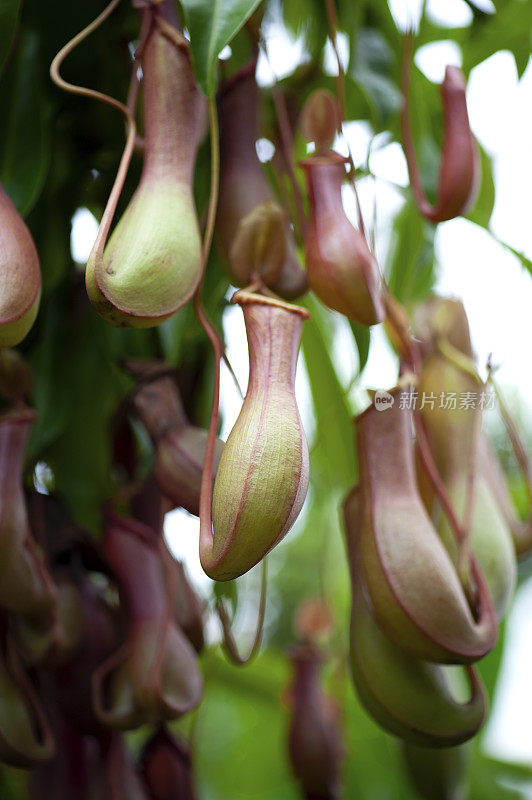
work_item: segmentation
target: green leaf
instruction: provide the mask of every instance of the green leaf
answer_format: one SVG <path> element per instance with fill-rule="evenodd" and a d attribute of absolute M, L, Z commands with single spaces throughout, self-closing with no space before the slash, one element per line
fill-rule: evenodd
<path fill-rule="evenodd" d="M 0 178 L 6 191 L 22 216 L 26 216 L 33 207 L 41 192 L 48 172 L 50 157 L 49 113 L 46 103 L 41 80 L 39 50 L 39 35 L 31 30 L 21 40 L 16 57 L 8 73 L 11 79 L 8 96 L 2 93 L 2 103 L 6 103 L 9 110 L 0 139 L 2 147 L 0 158 Z"/>
<path fill-rule="evenodd" d="M 434 281 L 434 227 L 426 222 L 413 202 L 409 202 L 401 209 L 394 222 L 394 229 L 387 267 L 387 272 L 389 287 L 393 294 L 400 302 L 405 303 L 421 300 L 428 295 Z"/>
<path fill-rule="evenodd" d="M 190 32 L 192 56 L 199 85 L 205 94 L 210 98 L 216 90 L 216 69 L 218 56 L 224 47 L 230 42 L 259 4 L 260 0 L 181 0 L 187 26 Z"/>
<path fill-rule="evenodd" d="M 359 359 L 359 366 L 358 370 L 359 374 L 364 370 L 368 360 L 370 345 L 370 329 L 366 326 L 349 320 L 349 324 L 355 340 L 357 347 Z"/>
<path fill-rule="evenodd" d="M 183 341 L 187 328 L 190 324 L 192 313 L 190 305 L 187 305 L 171 317 L 157 328 L 158 333 L 166 362 L 173 365 L 178 365 L 181 356 Z"/>
<path fill-rule="evenodd" d="M 3 0 L 0 4 L 0 73 L 1 73 L 9 53 L 14 35 L 17 25 L 21 4 L 21 0 Z"/>
<path fill-rule="evenodd" d="M 510 763 L 488 758 L 477 752 L 475 756 L 471 773 L 471 786 L 469 796 L 470 800 L 521 800 L 528 795 L 531 779 L 530 766 Z"/>
<path fill-rule="evenodd" d="M 500 667 L 502 660 L 504 646 L 505 622 L 502 621 L 499 630 L 499 635 L 497 643 L 494 649 L 485 657 L 478 664 L 480 674 L 490 701 L 492 700 L 495 690 Z"/>
<path fill-rule="evenodd" d="M 290 672 L 286 658 L 270 651 L 264 651 L 257 660 L 242 669 L 230 665 L 218 654 L 210 650 L 205 657 L 205 670 L 209 678 L 197 723 L 195 758 L 196 774 L 201 797 L 207 800 L 231 800 L 242 796 L 249 800 L 271 800 L 277 798 L 296 800 L 300 797 L 296 783 L 290 772 L 287 747 L 288 710 L 280 704 L 280 696 L 288 681 Z M 223 733 L 220 737 L 220 724 L 223 719 Z"/>
<path fill-rule="evenodd" d="M 312 453 L 313 460 L 324 479 L 337 489 L 345 490 L 352 485 L 356 477 L 356 459 L 354 447 L 354 436 L 351 420 L 352 414 L 347 401 L 346 393 L 337 376 L 330 354 L 331 337 L 326 328 L 331 325 L 326 313 L 314 298 L 308 297 L 304 303 L 312 313 L 312 319 L 305 323 L 302 340 L 303 351 L 311 388 L 317 427 L 316 441 Z"/>
<path fill-rule="evenodd" d="M 468 30 L 468 38 L 462 42 L 463 60 L 463 67 L 466 74 L 477 64 L 490 57 L 496 52 L 502 50 L 509 50 L 514 57 L 519 79 L 523 74 L 529 61 L 531 48 L 531 35 L 532 3 L 528 0 L 520 2 L 497 2 L 497 12 L 477 20 Z"/>
<path fill-rule="evenodd" d="M 492 214 L 495 200 L 495 189 L 492 172 L 492 163 L 491 159 L 485 151 L 479 146 L 481 166 L 481 180 L 476 201 L 467 216 L 468 219 L 485 228 L 488 228 L 490 219 Z"/>
<path fill-rule="evenodd" d="M 305 48 L 313 58 L 317 58 L 325 44 L 329 32 L 326 5 L 322 0 L 290 0 L 290 2 L 280 3 L 283 17 L 283 23 L 294 37 L 303 37 Z"/>
<path fill-rule="evenodd" d="M 519 259 L 524 269 L 526 269 L 532 277 L 532 261 L 528 258 L 521 252 L 496 237 L 495 237 L 498 242 Z"/>
<path fill-rule="evenodd" d="M 378 129 L 384 127 L 389 118 L 398 112 L 401 106 L 401 94 L 392 77 L 393 69 L 393 54 L 386 40 L 378 30 L 370 28 L 366 28 L 361 30 L 353 41 L 350 74 L 365 95 L 369 105 L 374 126 Z"/>

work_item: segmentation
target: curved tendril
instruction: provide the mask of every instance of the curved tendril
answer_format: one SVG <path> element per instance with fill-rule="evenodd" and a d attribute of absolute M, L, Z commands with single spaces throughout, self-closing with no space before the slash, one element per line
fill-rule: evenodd
<path fill-rule="evenodd" d="M 471 598 L 471 588 L 469 578 L 469 557 L 465 558 L 465 553 L 469 554 L 469 545 L 464 544 L 469 537 L 464 526 L 460 523 L 434 460 L 419 411 L 414 410 L 413 419 L 420 456 L 428 477 L 450 526 L 453 534 L 459 546 L 459 565 L 467 567 L 460 575 L 467 596 Z M 421 356 L 418 345 L 409 328 L 405 325 L 406 313 L 403 307 L 393 297 L 389 289 L 385 286 L 384 299 L 387 315 L 394 327 L 394 331 L 400 340 L 404 356 L 416 377 L 421 369 Z M 454 360 L 454 355 L 446 351 L 445 346 L 439 350 L 443 355 Z M 467 371 L 481 381 L 477 373 L 469 368 Z M 460 368 L 465 369 L 463 358 L 459 363 Z M 468 499 L 466 507 L 474 505 Z"/>
<path fill-rule="evenodd" d="M 155 15 L 155 21 L 160 32 L 173 44 L 178 48 L 185 47 L 188 51 L 188 42 L 181 32 L 178 30 L 160 15 Z"/>
<path fill-rule="evenodd" d="M 112 0 L 101 14 L 68 42 L 57 54 L 54 58 L 50 67 L 50 76 L 53 82 L 60 88 L 67 92 L 100 100 L 118 109 L 127 116 L 128 114 L 126 107 L 119 101 L 100 92 L 99 91 L 66 82 L 60 75 L 60 68 L 65 58 L 76 49 L 78 45 L 99 27 L 111 14 L 118 5 L 121 0 Z"/>
<path fill-rule="evenodd" d="M 468 474 L 466 490 L 466 495 L 463 525 L 464 537 L 459 547 L 457 567 L 458 574 L 466 580 L 469 573 L 470 558 L 472 551 L 472 544 L 473 524 L 478 468 L 478 455 L 480 438 L 482 430 L 482 410 L 479 408 L 476 412 L 470 454 L 469 452 Z"/>
<path fill-rule="evenodd" d="M 22 664 L 19 654 L 12 640 L 8 637 L 5 643 L 5 651 L 6 665 L 11 674 L 14 681 L 23 694 L 25 702 L 30 712 L 34 717 L 36 732 L 40 740 L 40 746 L 42 750 L 50 751 L 51 756 L 55 752 L 55 743 L 53 734 L 44 711 L 35 692 L 34 686 Z"/>
<path fill-rule="evenodd" d="M 413 416 L 417 442 L 421 459 L 430 481 L 441 504 L 443 511 L 447 518 L 457 542 L 460 546 L 465 537 L 465 532 L 457 516 L 453 505 L 448 495 L 431 452 L 423 422 L 417 410 L 415 410 Z"/>
<path fill-rule="evenodd" d="M 218 202 L 220 169 L 219 126 L 215 99 L 211 97 L 209 100 L 209 115 L 211 146 L 211 182 L 207 218 L 202 250 L 203 268 L 203 273 L 202 280 L 196 294 L 200 294 L 204 278 L 206 266 L 213 238 L 216 217 Z"/>
<path fill-rule="evenodd" d="M 209 101 L 209 113 L 211 148 L 211 183 L 207 218 L 202 249 L 202 276 L 193 298 L 194 309 L 198 320 L 210 341 L 213 349 L 214 360 L 213 397 L 202 475 L 200 495 L 200 540 L 212 544 L 213 537 L 211 508 L 212 504 L 212 480 L 219 413 L 220 363 L 224 354 L 224 348 L 216 331 L 207 316 L 203 307 L 201 298 L 206 266 L 213 236 L 218 201 L 219 185 L 219 164 L 220 158 L 218 121 L 215 100 L 211 97 Z"/>
<path fill-rule="evenodd" d="M 460 575 L 465 577 L 468 573 L 472 542 L 471 541 L 476 484 L 478 446 L 482 428 L 482 413 L 480 409 L 475 418 L 471 449 L 469 456 L 468 473 L 464 518 L 462 526 L 463 537 L 459 545 L 458 563 L 457 568 Z M 487 385 L 481 378 L 474 363 L 460 351 L 447 341 L 441 339 L 437 341 L 437 349 L 441 355 L 458 369 L 464 372 L 475 380 L 484 389 Z"/>
<path fill-rule="evenodd" d="M 297 224 L 297 232 L 300 238 L 303 236 L 306 226 L 306 219 L 304 211 L 301 190 L 295 174 L 293 162 L 293 138 L 287 109 L 285 99 L 269 57 L 268 51 L 264 40 L 261 36 L 259 46 L 274 77 L 274 82 L 272 88 L 272 96 L 277 123 L 279 129 L 281 149 L 293 192 L 297 219 L 292 221 Z"/>
<path fill-rule="evenodd" d="M 112 0 L 100 15 L 67 43 L 54 58 L 50 67 L 50 75 L 53 82 L 60 88 L 67 92 L 98 100 L 120 111 L 125 117 L 127 121 L 127 138 L 113 187 L 109 196 L 100 224 L 94 245 L 94 250 L 96 266 L 103 267 L 103 252 L 134 149 L 136 138 L 136 123 L 132 112 L 128 106 L 112 97 L 93 89 L 69 83 L 60 76 L 60 68 L 65 58 L 83 41 L 105 21 L 119 4 L 120 0 Z M 151 24 L 152 10 L 148 8 L 143 13 L 140 41 L 144 42 Z M 136 58 L 132 68 L 136 71 Z"/>
<path fill-rule="evenodd" d="M 261 587 L 257 623 L 254 637 L 247 656 L 240 655 L 233 633 L 230 619 L 222 599 L 217 600 L 216 608 L 222 625 L 224 639 L 223 648 L 228 658 L 237 665 L 244 665 L 252 661 L 258 653 L 261 643 L 264 624 L 267 594 L 267 556 L 262 559 L 261 566 Z"/>
<path fill-rule="evenodd" d="M 337 89 L 337 98 L 340 110 L 341 117 L 339 133 L 343 133 L 343 123 L 345 116 L 345 102 L 344 73 L 337 44 L 337 15 L 334 0 L 326 0 L 326 9 L 329 28 L 330 39 L 337 62 L 338 74 L 336 81 Z M 374 230 L 372 236 L 368 235 L 362 211 L 357 187 L 355 178 L 356 170 L 352 153 L 347 137 L 344 134 L 343 138 L 348 152 L 348 162 L 350 167 L 348 175 L 348 179 L 351 184 L 354 193 L 357 211 L 357 216 L 360 230 L 373 255 L 375 256 L 375 249 L 372 245 L 372 241 L 374 237 Z"/>
<path fill-rule="evenodd" d="M 218 119 L 215 98 L 209 98 L 209 113 L 211 148 L 211 184 L 206 224 L 202 249 L 202 277 L 193 298 L 193 305 L 198 320 L 210 341 L 213 349 L 214 363 L 213 396 L 200 491 L 200 541 L 206 541 L 212 545 L 212 480 L 219 413 L 220 373 L 220 365 L 222 358 L 227 366 L 239 392 L 242 396 L 242 391 L 231 364 L 225 353 L 224 345 L 209 319 L 203 307 L 201 297 L 207 261 L 212 243 L 218 202 L 220 162 Z"/>
<path fill-rule="evenodd" d="M 225 352 L 225 348 L 223 343 L 207 317 L 201 303 L 201 296 L 206 266 L 213 238 L 217 209 L 219 186 L 220 161 L 219 142 L 219 127 L 215 100 L 209 98 L 209 113 L 211 144 L 211 183 L 209 200 L 202 252 L 202 278 L 194 296 L 194 307 L 199 321 L 211 341 L 215 350 L 215 356 L 218 360 L 214 370 L 219 370 L 219 363 L 222 358 L 232 377 L 239 394 L 244 396 L 233 368 Z M 218 348 L 214 346 L 213 336 L 219 345 L 220 355 L 218 359 Z M 165 21 L 161 19 L 161 24 L 167 25 Z M 183 42 L 187 41 L 183 37 Z"/>

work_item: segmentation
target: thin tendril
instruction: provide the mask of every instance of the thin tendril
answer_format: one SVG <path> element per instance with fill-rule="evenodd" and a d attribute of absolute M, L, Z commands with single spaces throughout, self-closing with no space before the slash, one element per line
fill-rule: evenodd
<path fill-rule="evenodd" d="M 127 121 L 127 138 L 117 174 L 103 214 L 93 248 L 96 269 L 103 266 L 103 252 L 135 146 L 136 134 L 136 126 L 133 114 L 129 107 L 112 97 L 93 89 L 73 84 L 66 81 L 61 77 L 60 69 L 65 58 L 83 41 L 105 21 L 119 4 L 120 0 L 112 0 L 99 16 L 66 44 L 54 58 L 50 67 L 50 75 L 53 82 L 60 88 L 70 93 L 98 100 L 120 111 L 125 117 Z M 151 10 L 147 9 L 143 15 L 140 41 L 145 41 L 147 26 L 151 25 Z M 136 71 L 136 63 L 132 68 Z"/>
<path fill-rule="evenodd" d="M 344 73 L 337 44 L 337 19 L 336 8 L 333 0 L 326 0 L 326 6 L 330 37 L 331 42 L 337 62 L 338 74 L 336 82 L 337 86 L 337 97 L 341 118 L 340 129 L 343 134 L 343 122 L 345 118 L 345 104 Z M 367 231 L 362 211 L 357 187 L 355 178 L 356 170 L 352 153 L 347 137 L 343 135 L 344 142 L 348 152 L 348 160 L 350 168 L 348 177 L 354 192 L 357 210 L 357 214 L 360 230 L 372 252 L 374 254 Z"/>
<path fill-rule="evenodd" d="M 458 561 L 457 567 L 459 575 L 467 576 L 469 571 L 469 565 L 472 548 L 473 523 L 477 483 L 478 461 L 478 456 L 480 436 L 482 431 L 482 409 L 475 409 L 476 412 L 468 466 L 468 476 L 466 490 L 466 497 L 463 524 L 464 538 L 459 548 Z"/>
<path fill-rule="evenodd" d="M 209 201 L 207 219 L 203 242 L 202 255 L 203 270 L 202 283 L 204 279 L 205 270 L 212 243 L 217 210 L 219 189 L 220 167 L 219 130 L 217 111 L 215 99 L 211 97 L 209 100 L 209 114 L 211 145 L 211 181 Z"/>
<path fill-rule="evenodd" d="M 229 659 L 237 665 L 245 665 L 254 659 L 259 650 L 261 642 L 264 624 L 267 593 L 267 556 L 262 559 L 261 566 L 261 584 L 259 605 L 257 623 L 254 638 L 247 655 L 243 656 L 239 653 L 233 633 L 230 619 L 224 604 L 220 598 L 217 602 L 216 607 L 222 626 L 224 638 L 224 650 Z"/>
<path fill-rule="evenodd" d="M 213 395 L 200 492 L 200 554 L 205 544 L 209 550 L 213 541 L 211 512 L 212 498 L 212 481 L 214 462 L 214 457 L 219 415 L 220 363 L 223 357 L 223 347 L 219 337 L 203 308 L 201 298 L 206 266 L 212 242 L 218 202 L 220 162 L 218 118 L 215 99 L 211 97 L 209 101 L 209 113 L 211 148 L 211 183 L 207 219 L 202 248 L 202 277 L 193 299 L 194 309 L 199 322 L 211 342 L 214 355 Z"/>
<path fill-rule="evenodd" d="M 413 414 L 413 418 L 420 457 L 428 477 L 450 526 L 459 548 L 463 548 L 463 543 L 467 538 L 464 527 L 459 520 L 441 477 L 432 454 L 425 429 L 419 413 L 416 409 Z M 418 345 L 410 331 L 405 325 L 406 313 L 403 308 L 391 295 L 387 289 L 385 295 L 386 310 L 394 325 L 394 331 L 401 343 L 403 354 L 406 358 L 415 376 L 419 375 L 421 367 L 421 356 Z M 467 578 L 464 573 L 461 577 L 466 593 L 471 597 L 471 590 L 468 569 Z M 469 558 L 466 564 L 469 568 Z"/>
<path fill-rule="evenodd" d="M 404 36 L 401 71 L 401 88 L 403 96 L 403 105 L 400 120 L 403 145 L 413 192 L 417 205 L 424 216 L 430 217 L 434 210 L 427 199 L 422 185 L 412 132 L 410 123 L 411 115 L 410 93 L 411 75 L 411 66 L 413 54 L 413 45 L 414 33 L 410 29 Z"/>
<path fill-rule="evenodd" d="M 292 186 L 297 220 L 293 220 L 297 223 L 299 237 L 303 236 L 306 226 L 306 220 L 303 205 L 301 190 L 295 172 L 293 162 L 293 138 L 284 95 L 279 85 L 278 80 L 270 60 L 265 41 L 261 38 L 260 47 L 274 78 L 274 83 L 272 87 L 272 96 L 280 137 L 281 149 L 288 174 Z"/>

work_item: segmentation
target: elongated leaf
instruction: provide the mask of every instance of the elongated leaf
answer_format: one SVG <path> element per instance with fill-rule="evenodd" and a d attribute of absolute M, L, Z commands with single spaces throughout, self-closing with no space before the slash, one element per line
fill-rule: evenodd
<path fill-rule="evenodd" d="M 227 45 L 250 16 L 259 4 L 260 0 L 182 0 L 186 23 L 190 33 L 192 56 L 199 85 L 205 94 L 209 97 L 213 95 L 216 89 L 216 66 L 218 57 L 223 48 Z"/>
<path fill-rule="evenodd" d="M 10 49 L 17 24 L 21 4 L 21 0 L 3 0 L 0 4 L 0 73 L 1 73 Z"/>
<path fill-rule="evenodd" d="M 317 436 L 312 455 L 323 477 L 337 488 L 344 490 L 353 484 L 356 476 L 356 461 L 354 447 L 354 436 L 351 421 L 351 412 L 348 405 L 345 392 L 336 374 L 330 355 L 330 343 L 326 339 L 327 318 L 317 301 L 310 297 L 305 302 L 312 314 L 312 320 L 305 323 L 302 340 L 304 356 L 310 383 L 317 426 Z"/>
<path fill-rule="evenodd" d="M 479 146 L 481 162 L 481 181 L 477 198 L 474 205 L 467 216 L 472 221 L 483 227 L 487 228 L 492 214 L 495 200 L 495 189 L 492 172 L 492 164 L 491 159 L 487 153 Z"/>
<path fill-rule="evenodd" d="M 27 215 L 34 205 L 40 194 L 48 171 L 50 155 L 49 117 L 41 82 L 38 34 L 29 31 L 21 40 L 16 58 L 8 73 L 12 77 L 7 98 L 3 93 L 2 100 L 6 103 L 9 110 L 4 128 L 0 137 L 1 152 L 0 163 L 0 177 L 5 189 L 22 215 Z"/>
<path fill-rule="evenodd" d="M 528 258 L 521 252 L 517 250 L 511 246 L 497 238 L 497 241 L 501 244 L 510 252 L 518 258 L 521 262 L 523 268 L 527 270 L 532 277 L 532 261 Z"/>
<path fill-rule="evenodd" d="M 366 97 L 371 113 L 372 121 L 376 129 L 381 129 L 392 115 L 399 111 L 401 104 L 401 95 L 393 79 L 393 55 L 389 46 L 385 39 L 379 31 L 370 28 L 366 28 L 359 31 L 358 36 L 352 40 L 351 75 Z"/>
<path fill-rule="evenodd" d="M 403 207 L 395 219 L 393 239 L 387 266 L 388 283 L 392 292 L 397 299 L 404 303 L 420 300 L 427 296 L 434 281 L 434 227 L 428 224 L 421 215 L 414 203 L 410 202 Z"/>
<path fill-rule="evenodd" d="M 354 322 L 350 320 L 349 324 L 355 340 L 357 347 L 359 359 L 359 365 L 358 370 L 359 374 L 363 371 L 368 361 L 370 344 L 370 331 L 368 327 L 359 323 Z"/>

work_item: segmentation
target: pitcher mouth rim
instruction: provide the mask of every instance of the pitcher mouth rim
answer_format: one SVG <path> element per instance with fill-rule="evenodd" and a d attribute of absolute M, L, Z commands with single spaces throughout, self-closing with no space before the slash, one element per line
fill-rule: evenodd
<path fill-rule="evenodd" d="M 292 313 L 296 314 L 304 319 L 311 319 L 311 314 L 307 309 L 287 302 L 279 298 L 249 291 L 245 290 L 239 290 L 231 297 L 231 303 L 238 304 L 242 306 L 255 303 L 261 305 L 266 305 L 283 309 Z"/>
<path fill-rule="evenodd" d="M 330 150 L 325 153 L 321 152 L 318 152 L 311 154 L 297 162 L 299 167 L 311 167 L 316 164 L 323 165 L 336 165 L 349 163 L 349 158 L 342 155 L 334 150 Z"/>
<path fill-rule="evenodd" d="M 9 408 L 0 414 L 0 424 L 3 422 L 19 423 L 32 422 L 36 420 L 38 415 L 36 411 L 26 406 L 18 406 L 20 407 Z"/>

